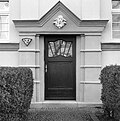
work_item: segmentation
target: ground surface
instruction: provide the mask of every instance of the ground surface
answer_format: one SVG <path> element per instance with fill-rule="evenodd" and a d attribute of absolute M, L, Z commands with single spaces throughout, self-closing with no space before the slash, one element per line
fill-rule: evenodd
<path fill-rule="evenodd" d="M 75 108 L 49 108 L 33 109 L 29 110 L 28 119 L 28 121 L 99 121 L 94 114 L 94 110 L 90 108 L 79 108 L 73 107 Z"/>
<path fill-rule="evenodd" d="M 100 109 L 96 109 L 95 113 L 94 113 L 99 120 L 100 121 L 120 121 L 120 120 L 117 120 L 110 117 L 106 117 L 104 114 L 104 112 L 102 108 L 98 108 Z"/>

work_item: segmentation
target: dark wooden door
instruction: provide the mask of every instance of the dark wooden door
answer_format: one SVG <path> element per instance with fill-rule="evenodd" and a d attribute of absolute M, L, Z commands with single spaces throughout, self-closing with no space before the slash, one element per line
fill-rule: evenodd
<path fill-rule="evenodd" d="M 50 36 L 45 36 L 45 99 L 48 100 L 75 100 L 76 98 L 76 77 L 75 60 L 76 62 L 75 56 L 76 58 L 75 43 L 76 38 L 75 36 L 67 35 L 68 36 L 62 35 L 56 35 L 52 36 L 52 35 Z"/>

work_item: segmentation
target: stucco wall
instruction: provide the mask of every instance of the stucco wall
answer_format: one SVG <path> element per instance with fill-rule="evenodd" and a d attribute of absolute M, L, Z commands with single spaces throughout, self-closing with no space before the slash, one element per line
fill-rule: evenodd
<path fill-rule="evenodd" d="M 100 13 L 101 19 L 105 19 L 109 20 L 109 21 L 105 29 L 102 34 L 102 38 L 101 42 L 104 42 L 102 43 L 107 42 L 112 42 L 116 41 L 112 39 L 112 30 L 111 32 L 112 28 L 112 5 L 111 0 L 101 0 L 101 13 L 100 11 L 101 15 Z"/>
<path fill-rule="evenodd" d="M 93 19 L 92 20 L 100 19 L 100 0 L 82 0 L 82 19 L 91 19 L 89 20 Z"/>
<path fill-rule="evenodd" d="M 18 32 L 17 32 L 13 22 L 12 20 L 16 19 L 20 19 L 20 0 L 15 1 L 17 0 L 10 0 L 9 3 L 9 26 L 10 24 L 9 29 L 9 41 L 7 41 L 11 43 L 12 42 L 18 43 L 19 41 L 19 36 Z"/>
<path fill-rule="evenodd" d="M 62 3 L 66 6 L 75 14 L 80 18 L 83 19 L 100 19 L 100 0 L 61 0 Z M 41 17 L 51 9 L 59 0 L 52 0 L 52 2 L 51 2 L 48 0 L 35 0 L 37 1 L 33 0 L 20 0 L 20 13 L 21 19 L 37 19 Z"/>
<path fill-rule="evenodd" d="M 118 51 L 103 51 L 102 54 L 103 55 L 102 58 L 102 65 L 103 67 L 107 65 L 115 64 L 119 64 L 120 66 L 120 50 Z"/>
<path fill-rule="evenodd" d="M 18 66 L 18 52 L 12 51 L 0 51 L 0 66 Z"/>
<path fill-rule="evenodd" d="M 101 42 L 104 43 L 109 43 L 107 44 L 112 43 L 113 43 L 112 46 L 114 48 L 117 44 L 114 45 L 114 43 L 118 43 L 119 45 L 120 41 L 119 39 L 113 39 L 112 36 L 112 0 L 101 0 L 101 19 L 108 19 L 109 21 L 105 29 L 102 34 Z M 120 53 L 119 46 L 116 51 L 116 49 L 108 49 L 104 51 L 103 49 L 102 56 L 102 67 L 105 67 L 107 65 L 116 64 L 120 65 Z"/>

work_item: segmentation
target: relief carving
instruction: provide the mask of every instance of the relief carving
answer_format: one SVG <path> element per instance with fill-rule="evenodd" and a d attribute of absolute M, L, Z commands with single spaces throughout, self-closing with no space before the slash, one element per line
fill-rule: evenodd
<path fill-rule="evenodd" d="M 64 27 L 67 23 L 66 19 L 63 19 L 65 18 L 61 15 L 59 15 L 54 21 L 53 23 L 56 27 L 60 29 Z"/>

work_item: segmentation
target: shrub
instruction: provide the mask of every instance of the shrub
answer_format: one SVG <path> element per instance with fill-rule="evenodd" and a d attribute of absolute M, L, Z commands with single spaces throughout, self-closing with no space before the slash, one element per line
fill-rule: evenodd
<path fill-rule="evenodd" d="M 108 116 L 116 119 L 120 118 L 120 66 L 116 65 L 112 65 L 110 66 L 106 66 L 106 67 L 102 69 L 100 76 L 100 78 L 102 86 L 101 99 L 103 103 L 104 113 L 104 114 Z"/>
<path fill-rule="evenodd" d="M 27 114 L 28 110 L 30 106 L 32 96 L 33 92 L 33 79 L 32 72 L 29 68 L 15 67 L 0 67 L 0 121 L 22 121 L 24 119 Z"/>

